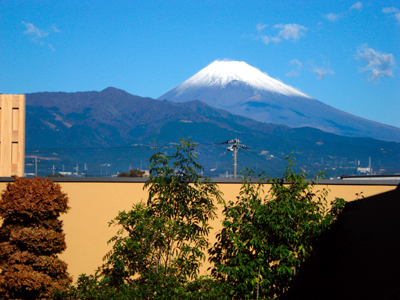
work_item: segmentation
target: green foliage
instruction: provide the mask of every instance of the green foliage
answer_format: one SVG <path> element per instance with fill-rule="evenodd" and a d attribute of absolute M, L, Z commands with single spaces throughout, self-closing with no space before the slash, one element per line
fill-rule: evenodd
<path fill-rule="evenodd" d="M 137 299 L 135 296 L 135 291 L 129 288 L 128 284 L 122 284 L 116 289 L 106 284 L 106 282 L 96 275 L 90 275 L 82 274 L 78 279 L 76 286 L 71 286 L 68 291 L 55 291 L 53 295 L 53 299 L 57 300 L 62 299 L 75 300 L 94 300 L 92 299 L 101 300 L 106 300 L 111 299 L 118 300 Z"/>
<path fill-rule="evenodd" d="M 122 283 L 116 288 L 109 285 L 106 279 L 102 279 L 96 275 L 92 275 L 88 276 L 84 274 L 80 276 L 76 286 L 72 286 L 67 292 L 61 292 L 57 291 L 52 298 L 58 300 L 64 299 L 65 300 L 107 300 L 111 299 L 116 300 L 130 300 L 155 299 L 160 300 L 164 299 L 168 300 L 172 299 L 187 300 L 226 300 L 230 298 L 227 292 L 226 285 L 206 276 L 202 276 L 192 281 L 184 283 L 178 282 L 176 277 L 172 276 L 165 277 L 163 273 L 152 273 L 142 275 L 142 280 L 129 283 Z"/>
<path fill-rule="evenodd" d="M 171 156 L 158 152 L 151 158 L 150 179 L 145 185 L 149 193 L 148 202 L 135 204 L 130 211 L 122 211 L 109 225 L 121 227 L 117 234 L 109 240 L 114 246 L 105 257 L 105 262 L 96 275 L 81 275 L 77 285 L 66 291 L 55 294 L 55 299 L 237 299 L 274 298 L 284 293 L 288 288 L 292 279 L 299 271 L 303 261 L 313 252 L 312 245 L 321 235 L 332 226 L 345 204 L 344 199 L 337 199 L 327 204 L 327 190 L 316 191 L 316 181 L 306 181 L 306 172 L 293 172 L 293 161 L 288 157 L 289 164 L 282 178 L 269 180 L 261 173 L 257 182 L 251 180 L 255 175 L 247 169 L 238 199 L 224 204 L 217 186 L 206 179 L 201 181 L 197 173 L 203 168 L 196 162 L 195 145 L 184 138 Z M 210 231 L 209 220 L 215 217 L 214 199 L 223 204 L 225 217 L 222 231 L 217 235 L 218 241 L 209 251 L 214 267 L 211 277 L 198 277 L 199 268 L 205 257 L 204 252 L 209 246 L 207 237 Z M 263 192 L 266 182 L 272 184 L 268 194 Z"/>
<path fill-rule="evenodd" d="M 287 156 L 289 164 L 282 178 L 268 180 L 262 173 L 255 185 L 250 179 L 254 174 L 248 170 L 244 177 L 240 195 L 235 202 L 231 201 L 225 205 L 224 212 L 225 218 L 222 231 L 217 235 L 218 241 L 209 252 L 211 256 L 210 260 L 214 263 L 213 275 L 218 279 L 232 284 L 231 295 L 240 299 L 273 298 L 284 293 L 287 289 L 293 276 L 297 274 L 302 263 L 312 252 L 312 246 L 319 236 L 333 224 L 337 216 L 344 207 L 345 200 L 336 198 L 329 206 L 326 199 L 328 191 L 324 189 L 315 191 L 316 183 L 315 179 L 310 182 L 306 180 L 306 173 L 302 171 L 298 173 L 293 172 L 293 160 Z M 271 182 L 271 189 L 266 195 L 263 189 L 266 182 Z"/>
<path fill-rule="evenodd" d="M 62 193 L 60 186 L 47 179 L 36 178 L 30 179 L 14 177 L 14 183 L 9 183 L 0 200 L 0 218 L 4 220 L 0 230 L 0 299 L 45 299 L 50 298 L 52 291 L 56 289 L 62 290 L 73 281 L 68 275 L 66 263 L 58 259 L 57 255 L 66 249 L 65 237 L 62 231 L 62 223 L 58 218 L 62 213 L 66 213 L 69 208 L 67 195 Z"/>
<path fill-rule="evenodd" d="M 81 276 L 78 285 L 66 293 L 62 293 L 57 296 L 72 299 L 169 299 L 173 297 L 181 299 L 223 299 L 225 294 L 219 284 L 211 278 L 198 278 L 199 269 L 205 258 L 204 251 L 209 248 L 208 235 L 211 228 L 208 222 L 216 216 L 214 201 L 222 202 L 221 194 L 216 185 L 208 179 L 200 180 L 198 173 L 203 167 L 196 162 L 195 148 L 197 146 L 184 138 L 170 156 L 158 152 L 150 158 L 150 173 L 151 177 L 144 187 L 150 193 L 147 203 L 135 204 L 130 211 L 123 211 L 108 225 L 122 228 L 108 242 L 113 244 L 113 248 L 105 257 L 106 263 L 99 269 L 99 276 Z"/>
<path fill-rule="evenodd" d="M 123 211 L 109 224 L 123 227 L 109 242 L 114 244 L 112 251 L 106 256 L 108 260 L 103 268 L 103 273 L 109 276 L 112 284 L 118 284 L 132 281 L 132 276 L 146 272 L 158 273 L 162 270 L 166 275 L 173 274 L 180 280 L 196 277 L 201 263 L 205 258 L 203 251 L 207 249 L 210 226 L 207 220 L 215 218 L 215 210 L 214 199 L 222 200 L 220 193 L 216 185 L 207 180 L 199 181 L 198 172 L 203 169 L 196 161 L 197 157 L 194 153 L 196 145 L 187 140 L 183 139 L 173 155 L 169 156 L 158 152 L 150 158 L 150 179 L 143 188 L 148 188 L 149 194 L 147 205 L 141 203 L 133 206 L 132 210 L 127 212 Z"/>
<path fill-rule="evenodd" d="M 128 172 L 130 173 L 124 172 L 123 172 L 117 175 L 117 177 L 144 177 L 145 171 L 144 171 L 137 169 L 133 169 L 132 171 L 132 169 Z"/>

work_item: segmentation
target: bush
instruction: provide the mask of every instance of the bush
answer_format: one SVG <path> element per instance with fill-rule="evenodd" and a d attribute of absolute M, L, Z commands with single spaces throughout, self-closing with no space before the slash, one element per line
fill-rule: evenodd
<path fill-rule="evenodd" d="M 116 300 L 140 300 L 144 299 L 153 300 L 173 299 L 186 300 L 226 300 L 231 299 L 226 284 L 218 281 L 208 276 L 202 276 L 192 281 L 184 282 L 184 283 L 177 281 L 177 277 L 173 276 L 166 276 L 161 273 L 148 273 L 141 276 L 142 280 L 130 283 L 122 283 L 117 287 L 110 286 L 106 278 L 96 275 L 88 275 L 82 274 L 79 278 L 76 286 L 72 286 L 68 291 L 61 292 L 57 291 L 54 295 L 54 300 L 107 300 L 111 299 Z"/>
<path fill-rule="evenodd" d="M 60 186 L 47 179 L 36 178 L 30 179 L 14 177 L 14 183 L 9 183 L 0 200 L 0 218 L 4 219 L 0 231 L 0 299 L 27 299 L 50 298 L 54 289 L 64 290 L 72 281 L 67 272 L 67 264 L 59 259 L 56 254 L 60 253 L 66 249 L 65 236 L 62 232 L 62 221 L 58 220 L 61 213 L 66 213 L 69 208 L 67 195 L 62 193 Z"/>
<path fill-rule="evenodd" d="M 137 169 L 132 169 L 128 172 L 130 173 L 124 172 L 123 172 L 117 175 L 117 177 L 144 177 L 145 171 L 144 171 Z"/>
<path fill-rule="evenodd" d="M 288 288 L 293 277 L 297 275 L 303 261 L 312 253 L 313 245 L 318 238 L 334 223 L 338 215 L 345 205 L 345 200 L 336 198 L 329 206 L 326 199 L 328 190 L 315 191 L 316 180 L 307 181 L 305 172 L 294 173 L 293 168 L 294 161 L 287 157 L 289 164 L 282 178 L 273 179 L 270 191 L 265 197 L 263 188 L 268 179 L 261 174 L 258 183 L 251 182 L 250 178 L 255 175 L 249 170 L 244 177 L 240 195 L 235 202 L 231 201 L 225 206 L 224 211 L 225 218 L 222 231 L 217 235 L 218 241 L 209 252 L 211 256 L 210 260 L 214 263 L 213 276 L 218 279 L 232 284 L 231 294 L 234 298 L 243 299 L 273 298 L 283 294 Z"/>

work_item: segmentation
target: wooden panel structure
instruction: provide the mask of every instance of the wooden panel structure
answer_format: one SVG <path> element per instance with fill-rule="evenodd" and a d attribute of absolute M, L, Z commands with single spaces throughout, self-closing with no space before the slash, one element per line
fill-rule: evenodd
<path fill-rule="evenodd" d="M 24 176 L 25 144 L 25 109 L 26 105 L 25 99 L 25 95 L 0 95 L 0 177 L 8 177 L 14 175 L 20 176 L 20 177 Z"/>

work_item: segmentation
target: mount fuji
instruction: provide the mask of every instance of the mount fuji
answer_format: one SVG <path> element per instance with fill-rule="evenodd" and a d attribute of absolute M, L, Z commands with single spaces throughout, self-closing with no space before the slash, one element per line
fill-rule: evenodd
<path fill-rule="evenodd" d="M 360 137 L 369 137 L 383 140 L 400 142 L 400 128 L 395 127 L 364 119 L 334 108 L 303 93 L 292 87 L 272 78 L 266 74 L 244 62 L 234 61 L 215 61 L 187 80 L 158 98 L 158 100 L 168 100 L 176 102 L 185 102 L 195 100 L 199 100 L 218 109 L 224 109 L 234 114 L 248 117 L 261 122 L 287 125 L 291 127 L 313 127 L 328 132 L 347 136 Z"/>

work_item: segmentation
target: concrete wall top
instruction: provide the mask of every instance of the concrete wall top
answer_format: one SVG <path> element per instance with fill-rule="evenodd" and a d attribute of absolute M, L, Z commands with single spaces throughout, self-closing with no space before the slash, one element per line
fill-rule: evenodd
<path fill-rule="evenodd" d="M 321 179 L 317 182 L 322 185 L 384 185 L 395 186 L 400 185 L 400 175 L 395 177 L 369 177 L 363 178 L 359 177 L 342 179 Z M 99 183 L 143 183 L 148 181 L 148 178 L 132 177 L 118 177 L 114 178 L 106 177 L 48 177 L 54 182 L 75 182 L 90 183 L 88 182 Z M 210 178 L 211 182 L 223 184 L 238 184 L 242 183 L 242 179 L 222 178 Z M 13 177 L 0 177 L 0 182 L 12 182 L 14 181 Z M 257 183 L 257 179 L 254 179 L 254 183 Z"/>

